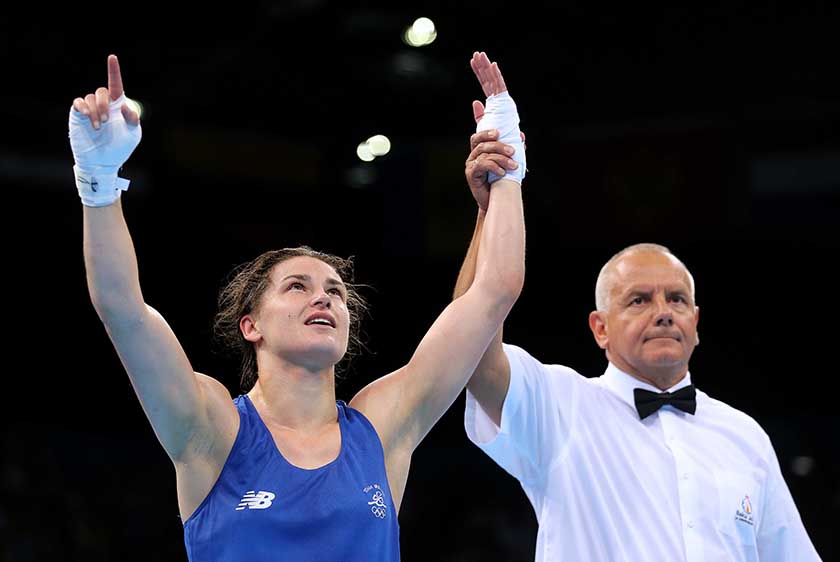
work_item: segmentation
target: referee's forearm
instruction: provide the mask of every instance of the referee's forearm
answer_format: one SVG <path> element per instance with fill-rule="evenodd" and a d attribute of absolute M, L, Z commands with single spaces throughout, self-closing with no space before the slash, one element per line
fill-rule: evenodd
<path fill-rule="evenodd" d="M 453 300 L 463 295 L 469 288 L 474 280 L 478 253 L 486 212 L 479 208 L 474 231 L 470 244 L 460 270 L 453 293 Z"/>

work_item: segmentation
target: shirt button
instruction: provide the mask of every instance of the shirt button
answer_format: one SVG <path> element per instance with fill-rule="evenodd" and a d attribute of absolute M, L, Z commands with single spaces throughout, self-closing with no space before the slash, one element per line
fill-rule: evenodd
<path fill-rule="evenodd" d="M 682 478 L 684 480 L 688 480 L 689 478 L 689 474 L 687 473 L 683 473 Z"/>
<path fill-rule="evenodd" d="M 694 522 L 690 520 L 690 521 L 687 522 L 687 526 L 690 528 L 693 528 L 694 526 Z"/>

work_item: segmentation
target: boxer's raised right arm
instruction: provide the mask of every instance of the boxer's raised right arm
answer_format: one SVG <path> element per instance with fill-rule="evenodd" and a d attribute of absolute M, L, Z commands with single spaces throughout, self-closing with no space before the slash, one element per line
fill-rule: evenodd
<path fill-rule="evenodd" d="M 224 386 L 209 377 L 195 373 L 183 349 L 170 327 L 159 313 L 146 304 L 141 291 L 135 250 L 122 211 L 120 198 L 121 188 L 116 173 L 140 141 L 139 118 L 124 102 L 122 82 L 117 58 L 113 55 L 108 59 L 109 87 L 75 100 L 70 114 L 70 138 L 74 156 L 77 185 L 83 203 L 84 237 L 84 255 L 89 293 L 93 304 L 117 352 L 158 438 L 173 461 L 184 461 L 196 450 L 218 449 L 218 440 L 232 441 L 238 426 L 238 415 Z"/>

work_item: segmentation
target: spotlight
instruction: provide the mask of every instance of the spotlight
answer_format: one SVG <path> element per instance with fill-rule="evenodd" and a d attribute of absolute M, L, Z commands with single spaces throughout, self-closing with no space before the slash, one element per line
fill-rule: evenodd
<path fill-rule="evenodd" d="M 422 17 L 415 20 L 413 24 L 406 29 L 403 34 L 403 41 L 408 45 L 414 47 L 421 47 L 430 44 L 436 39 L 437 33 L 433 22 L 428 18 Z"/>

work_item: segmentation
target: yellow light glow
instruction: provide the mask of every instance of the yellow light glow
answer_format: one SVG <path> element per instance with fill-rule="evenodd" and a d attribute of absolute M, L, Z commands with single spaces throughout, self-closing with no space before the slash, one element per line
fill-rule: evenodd
<path fill-rule="evenodd" d="M 413 24 L 406 29 L 403 34 L 403 41 L 407 44 L 414 47 L 419 47 L 427 45 L 433 42 L 437 36 L 436 29 L 433 22 L 428 18 L 422 17 L 415 20 Z"/>
<path fill-rule="evenodd" d="M 366 142 L 373 156 L 382 156 L 388 153 L 391 147 L 391 142 L 386 136 L 379 134 L 380 135 L 375 135 L 369 138 Z"/>
<path fill-rule="evenodd" d="M 424 37 L 417 34 L 413 27 L 408 27 L 404 33 L 403 38 L 404 42 L 410 46 L 415 47 L 421 47 L 424 43 Z"/>
<path fill-rule="evenodd" d="M 126 102 L 130 109 L 137 113 L 138 117 L 142 118 L 144 110 L 143 105 L 139 101 L 126 97 Z"/>
<path fill-rule="evenodd" d="M 415 20 L 412 27 L 418 35 L 429 36 L 435 32 L 435 26 L 431 19 L 424 17 L 422 17 Z"/>
<path fill-rule="evenodd" d="M 373 161 L 375 159 L 375 155 L 372 153 L 371 148 L 367 142 L 363 142 L 358 145 L 356 153 L 360 160 L 367 162 Z"/>

